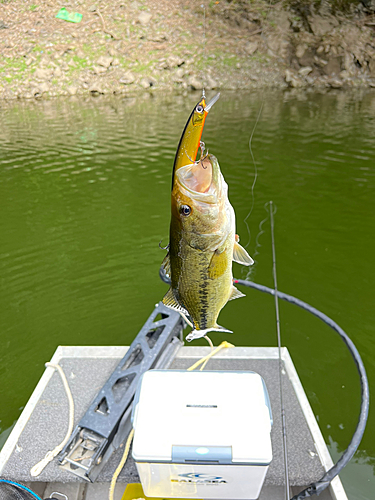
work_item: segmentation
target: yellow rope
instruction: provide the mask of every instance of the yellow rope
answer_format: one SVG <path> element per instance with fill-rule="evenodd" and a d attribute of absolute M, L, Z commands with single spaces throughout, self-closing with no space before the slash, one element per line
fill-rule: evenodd
<path fill-rule="evenodd" d="M 127 440 L 122 458 L 112 478 L 109 493 L 109 500 L 113 500 L 114 496 L 114 492 L 117 479 L 122 469 L 123 468 L 128 457 L 129 452 L 132 439 L 133 439 L 134 433 L 134 429 L 132 429 L 129 434 Z"/>
<path fill-rule="evenodd" d="M 211 353 L 206 356 L 203 357 L 186 370 L 188 371 L 192 371 L 202 364 L 204 364 L 203 365 L 202 369 L 210 358 L 218 353 L 221 349 L 235 347 L 234 345 L 226 341 L 223 341 L 217 348 L 211 351 Z"/>
<path fill-rule="evenodd" d="M 211 353 L 214 349 L 214 346 L 210 338 L 206 335 L 204 338 L 207 340 L 211 348 Z M 200 371 L 203 371 L 205 367 L 209 360 L 210 359 L 206 359 L 202 365 L 200 369 Z"/>

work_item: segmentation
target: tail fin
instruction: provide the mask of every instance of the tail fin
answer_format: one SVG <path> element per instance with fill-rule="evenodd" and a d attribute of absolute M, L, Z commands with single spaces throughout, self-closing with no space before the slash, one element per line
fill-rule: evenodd
<path fill-rule="evenodd" d="M 199 330 L 201 329 L 195 329 L 187 335 L 186 340 L 189 342 L 203 337 L 207 335 L 207 333 L 211 332 L 232 333 L 234 332 L 232 331 L 218 325 L 215 327 L 210 328 Z"/>

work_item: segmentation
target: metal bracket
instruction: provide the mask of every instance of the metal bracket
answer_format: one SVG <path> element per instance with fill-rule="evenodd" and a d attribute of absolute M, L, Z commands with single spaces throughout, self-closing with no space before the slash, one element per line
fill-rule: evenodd
<path fill-rule="evenodd" d="M 168 368 L 182 343 L 183 331 L 186 325 L 179 313 L 165 306 L 160 301 L 134 340 L 126 354 L 97 395 L 71 435 L 70 439 L 59 455 L 60 466 L 66 470 L 88 481 L 93 482 L 112 454 L 124 440 L 131 428 L 130 418 L 133 399 L 139 379 L 144 372 L 153 368 Z"/>

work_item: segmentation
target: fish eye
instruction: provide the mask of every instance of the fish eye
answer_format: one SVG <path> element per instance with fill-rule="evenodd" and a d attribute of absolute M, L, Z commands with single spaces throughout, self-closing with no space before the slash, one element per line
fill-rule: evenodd
<path fill-rule="evenodd" d="M 196 108 L 196 111 L 199 113 L 203 113 L 204 109 L 202 105 L 198 104 Z"/>
<path fill-rule="evenodd" d="M 180 213 L 184 216 L 186 217 L 190 215 L 191 211 L 191 207 L 187 205 L 182 205 L 180 208 Z"/>

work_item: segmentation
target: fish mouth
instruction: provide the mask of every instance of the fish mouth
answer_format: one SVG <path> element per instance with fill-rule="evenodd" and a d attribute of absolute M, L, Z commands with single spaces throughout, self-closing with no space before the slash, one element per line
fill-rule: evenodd
<path fill-rule="evenodd" d="M 194 163 L 183 166 L 177 172 L 178 179 L 184 188 L 193 194 L 207 195 L 211 195 L 215 193 L 215 186 L 213 180 L 213 167 L 211 162 L 208 157 Z"/>

